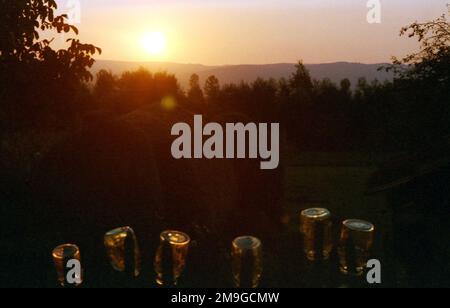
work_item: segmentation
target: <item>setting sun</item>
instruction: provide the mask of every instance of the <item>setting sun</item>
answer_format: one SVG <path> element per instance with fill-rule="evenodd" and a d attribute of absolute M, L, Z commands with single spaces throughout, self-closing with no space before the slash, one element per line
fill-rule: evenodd
<path fill-rule="evenodd" d="M 164 53 L 166 49 L 167 40 L 165 35 L 163 33 L 159 32 L 154 32 L 146 35 L 142 38 L 142 45 L 145 50 L 149 53 L 153 55 L 160 55 Z"/>

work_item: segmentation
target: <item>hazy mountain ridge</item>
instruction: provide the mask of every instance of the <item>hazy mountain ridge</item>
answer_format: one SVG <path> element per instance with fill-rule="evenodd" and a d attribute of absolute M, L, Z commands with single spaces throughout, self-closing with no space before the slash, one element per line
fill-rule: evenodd
<path fill-rule="evenodd" d="M 158 62 L 135 62 L 105 61 L 99 60 L 94 65 L 91 71 L 95 74 L 102 69 L 109 70 L 118 75 L 125 71 L 135 70 L 141 67 L 143 67 L 153 72 L 162 71 L 166 71 L 176 75 L 182 87 L 187 88 L 190 76 L 195 73 L 199 75 L 202 83 L 211 75 L 215 75 L 220 80 L 221 84 L 230 83 L 238 83 L 242 81 L 251 82 L 255 80 L 259 77 L 267 79 L 272 78 L 278 79 L 283 77 L 288 78 L 295 70 L 295 63 L 289 63 L 268 64 L 260 65 L 239 65 L 209 66 L 198 64 L 185 64 Z M 377 79 L 379 81 L 392 80 L 394 74 L 383 71 L 377 69 L 388 64 L 383 63 L 377 64 L 369 64 L 342 62 L 335 63 L 313 64 L 305 64 L 314 79 L 320 79 L 328 78 L 335 83 L 339 84 L 342 79 L 347 78 L 351 81 L 354 87 L 357 83 L 359 78 L 364 77 L 369 81 Z"/>

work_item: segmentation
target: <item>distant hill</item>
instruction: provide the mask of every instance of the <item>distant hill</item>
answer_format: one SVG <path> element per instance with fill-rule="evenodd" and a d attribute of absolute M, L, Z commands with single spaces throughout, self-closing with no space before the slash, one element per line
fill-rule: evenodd
<path fill-rule="evenodd" d="M 238 65 L 216 66 L 208 66 L 197 64 L 181 64 L 173 63 L 141 62 L 97 61 L 91 70 L 95 75 L 99 70 L 104 69 L 109 70 L 118 75 L 125 71 L 136 70 L 141 66 L 153 72 L 162 71 L 166 71 L 176 75 L 183 89 L 187 87 L 190 76 L 195 73 L 199 75 L 203 83 L 209 75 L 214 75 L 220 80 L 221 84 L 230 83 L 238 83 L 242 81 L 252 82 L 259 77 L 264 78 L 273 78 L 278 79 L 282 77 L 289 77 L 295 70 L 295 64 L 291 63 L 270 64 L 262 65 Z M 341 62 L 336 63 L 318 64 L 307 64 L 306 66 L 314 79 L 321 79 L 328 78 L 335 83 L 339 83 L 342 79 L 347 78 L 351 81 L 353 86 L 356 85 L 359 78 L 364 77 L 370 81 L 377 79 L 378 81 L 392 80 L 393 75 L 384 71 L 378 71 L 378 68 L 387 64 L 368 64 Z"/>

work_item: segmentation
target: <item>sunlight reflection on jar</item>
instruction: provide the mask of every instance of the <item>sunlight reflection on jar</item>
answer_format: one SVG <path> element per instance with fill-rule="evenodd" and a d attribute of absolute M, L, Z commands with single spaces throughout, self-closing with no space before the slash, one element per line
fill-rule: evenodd
<path fill-rule="evenodd" d="M 301 231 L 303 238 L 304 250 L 309 261 L 313 261 L 321 259 L 328 260 L 331 254 L 333 247 L 332 227 L 331 214 L 329 210 L 321 208 L 313 208 L 302 211 L 301 216 Z"/>
<path fill-rule="evenodd" d="M 244 236 L 235 239 L 232 243 L 232 249 L 231 253 L 232 257 L 232 269 L 235 287 L 240 288 L 257 288 L 259 285 L 263 270 L 263 257 L 261 241 L 257 238 L 250 236 Z"/>
<path fill-rule="evenodd" d="M 373 224 L 362 220 L 351 219 L 343 222 L 342 227 L 338 251 L 340 263 L 340 269 L 342 273 L 357 276 L 362 275 L 367 264 L 374 239 L 375 228 Z"/>
<path fill-rule="evenodd" d="M 68 268 L 68 262 L 72 260 L 76 260 L 81 263 L 80 250 L 76 245 L 70 244 L 65 244 L 57 247 L 53 250 L 52 255 L 57 275 L 57 279 L 60 286 L 64 287 L 77 286 L 81 285 L 83 281 L 82 271 L 73 277 L 76 282 L 67 281 L 70 268 Z"/>
<path fill-rule="evenodd" d="M 141 258 L 139 246 L 133 229 L 129 227 L 121 227 L 107 232 L 104 237 L 104 244 L 112 267 L 117 271 L 127 273 L 135 277 L 139 276 L 141 269 Z"/>
<path fill-rule="evenodd" d="M 160 245 L 156 254 L 154 265 L 157 276 L 156 281 L 158 285 L 170 287 L 171 286 L 177 286 L 186 266 L 186 260 L 188 253 L 191 240 L 187 234 L 177 231 L 163 231 L 160 236 Z"/>

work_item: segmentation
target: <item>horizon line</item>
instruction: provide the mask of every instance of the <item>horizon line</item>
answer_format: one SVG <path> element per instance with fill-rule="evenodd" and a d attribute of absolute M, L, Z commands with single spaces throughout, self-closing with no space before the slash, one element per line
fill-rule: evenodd
<path fill-rule="evenodd" d="M 194 63 L 184 62 L 162 61 L 148 61 L 126 60 L 102 59 L 95 59 L 96 62 L 115 62 L 122 63 L 145 64 L 165 64 L 188 65 L 196 65 L 208 67 L 217 67 L 240 66 L 257 66 L 280 65 L 295 65 L 302 60 L 295 62 L 284 62 L 262 63 L 251 63 L 229 64 L 210 64 Z M 370 63 L 355 61 L 331 61 L 329 62 L 315 62 L 311 63 L 303 62 L 304 65 L 315 65 L 338 64 L 355 64 L 368 65 L 393 64 L 387 61 L 385 62 L 376 62 Z"/>

